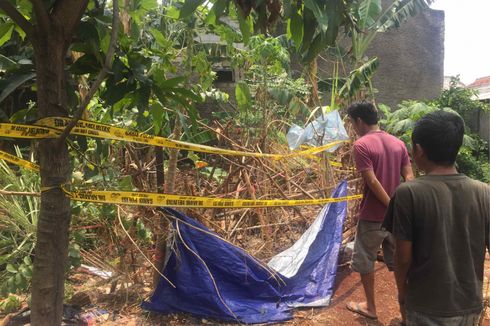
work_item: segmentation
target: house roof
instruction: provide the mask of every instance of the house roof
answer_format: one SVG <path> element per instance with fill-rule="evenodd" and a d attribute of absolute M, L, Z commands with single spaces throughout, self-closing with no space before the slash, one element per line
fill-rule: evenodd
<path fill-rule="evenodd" d="M 472 83 L 467 86 L 467 87 L 472 88 L 478 88 L 484 86 L 490 86 L 490 76 L 485 76 L 487 77 L 482 77 L 478 78 Z"/>

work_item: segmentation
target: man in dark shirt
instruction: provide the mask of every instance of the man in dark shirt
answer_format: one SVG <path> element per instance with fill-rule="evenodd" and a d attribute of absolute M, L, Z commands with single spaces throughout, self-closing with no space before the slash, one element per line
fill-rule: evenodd
<path fill-rule="evenodd" d="M 390 198 L 400 183 L 400 177 L 409 180 L 413 178 L 411 166 L 407 150 L 404 143 L 395 137 L 379 129 L 378 122 L 378 113 L 373 104 L 366 102 L 352 104 L 348 109 L 348 113 L 355 131 L 360 137 L 353 145 L 353 154 L 357 170 L 361 175 L 364 181 L 363 199 L 360 206 L 351 268 L 360 274 L 366 297 L 366 302 L 349 302 L 347 308 L 354 312 L 373 319 L 377 318 L 374 292 L 374 267 L 377 256 L 378 248 L 383 247 L 385 262 L 391 271 L 394 264 L 393 259 L 394 241 L 390 233 L 380 229 Z"/>
<path fill-rule="evenodd" d="M 412 134 L 413 158 L 419 169 L 425 172 L 425 175 L 402 185 L 398 188 L 390 202 L 383 226 L 393 233 L 396 240 L 395 259 L 395 274 L 398 290 L 399 303 L 403 318 L 408 326 L 439 325 L 476 325 L 482 308 L 482 285 L 485 254 L 489 244 L 490 228 L 490 186 L 458 173 L 455 167 L 456 156 L 462 144 L 464 132 L 464 122 L 458 115 L 440 110 L 425 116 L 417 122 Z"/>

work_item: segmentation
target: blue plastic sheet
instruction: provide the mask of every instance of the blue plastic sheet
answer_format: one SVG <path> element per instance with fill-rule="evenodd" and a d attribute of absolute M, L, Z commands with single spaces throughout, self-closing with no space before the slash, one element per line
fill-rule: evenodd
<path fill-rule="evenodd" d="M 241 249 L 225 241 L 198 222 L 175 210 L 168 208 L 162 209 L 174 218 L 173 226 L 175 230 L 173 248 L 162 273 L 177 287 L 173 287 L 162 278 L 154 293 L 148 301 L 143 302 L 142 307 L 148 310 L 163 313 L 187 312 L 201 317 L 232 321 L 239 321 L 247 324 L 285 321 L 292 318 L 292 307 L 301 306 L 317 306 L 328 305 L 332 297 L 341 239 L 343 222 L 346 214 L 346 202 L 327 204 L 310 227 L 305 233 L 292 247 L 273 258 L 269 264 L 280 271 L 275 272 Z M 347 192 L 347 182 L 342 182 L 333 193 L 333 197 L 345 196 Z M 294 265 L 293 269 L 285 270 L 285 265 Z"/>
<path fill-rule="evenodd" d="M 293 246 L 272 258 L 268 265 L 282 275 L 286 282 L 286 286 L 282 290 L 282 300 L 292 307 L 298 307 L 327 306 L 330 302 L 333 293 L 339 253 L 342 240 L 343 225 L 347 210 L 347 202 L 341 202 L 325 206 L 309 228 Z M 332 197 L 347 196 L 347 182 L 342 182 L 333 193 Z"/>

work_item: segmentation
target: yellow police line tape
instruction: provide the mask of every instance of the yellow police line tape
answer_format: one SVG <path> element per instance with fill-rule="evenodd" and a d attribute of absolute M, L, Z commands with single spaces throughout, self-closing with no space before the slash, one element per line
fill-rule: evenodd
<path fill-rule="evenodd" d="M 61 187 L 67 196 L 74 200 L 101 203 L 129 205 L 157 206 L 216 208 L 232 208 L 236 207 L 249 208 L 319 205 L 336 202 L 361 199 L 363 195 L 357 195 L 335 198 L 328 198 L 301 200 L 261 200 L 216 198 L 135 192 L 95 191 L 68 191 L 65 187 Z M 336 141 L 325 145 L 287 154 L 271 154 L 247 152 L 224 149 L 178 141 L 112 126 L 89 121 L 80 120 L 71 133 L 77 135 L 107 139 L 127 141 L 151 145 L 224 155 L 228 155 L 271 158 L 276 159 L 288 158 L 298 156 L 310 156 L 346 142 L 347 141 Z M 47 118 L 38 121 L 36 125 L 29 125 L 6 123 L 0 123 L 0 136 L 7 137 L 32 139 L 57 138 L 71 120 L 67 118 Z M 33 163 L 4 152 L 0 152 L 0 158 L 34 171 L 39 171 L 39 166 Z M 52 187 L 40 189 L 48 192 Z"/>
<path fill-rule="evenodd" d="M 36 164 L 32 162 L 28 161 L 16 156 L 0 150 L 0 159 L 2 159 L 16 165 L 21 166 L 30 170 L 34 171 L 39 172 L 39 166 Z M 342 163 L 337 162 L 333 161 L 329 161 L 330 164 L 335 167 L 343 167 Z"/>
<path fill-rule="evenodd" d="M 144 192 L 129 192 L 107 191 L 84 191 L 80 190 L 74 191 L 69 191 L 62 187 L 63 190 L 72 200 L 98 203 L 105 203 L 125 205 L 152 206 L 187 207 L 202 208 L 262 208 L 316 205 L 361 199 L 362 195 L 354 195 L 335 198 L 327 198 L 300 200 L 261 200 L 239 199 L 216 198 L 193 196 L 188 196 L 150 193 Z"/>
<path fill-rule="evenodd" d="M 3 151 L 0 151 L 0 159 L 2 159 L 9 162 L 23 167 L 30 170 L 34 171 L 39 172 L 39 166 L 36 164 L 32 162 L 23 159 L 16 156 Z"/>
<path fill-rule="evenodd" d="M 363 195 L 354 195 L 336 198 L 328 198 L 301 200 L 264 200 L 234 199 L 216 198 L 193 196 L 189 196 L 162 194 L 143 192 L 109 191 L 97 191 L 85 190 L 69 191 L 63 185 L 61 188 L 67 196 L 74 200 L 79 201 L 101 203 L 127 205 L 150 206 L 192 207 L 197 208 L 252 208 L 275 207 L 318 205 L 329 203 L 361 199 Z M 0 158 L 12 163 L 34 171 L 39 171 L 39 166 L 36 164 L 5 152 L 0 151 Z M 40 191 L 48 191 L 58 187 L 43 187 Z"/>
<path fill-rule="evenodd" d="M 276 160 L 301 156 L 308 156 L 316 154 L 346 142 L 345 140 L 335 141 L 325 145 L 287 154 L 272 154 L 240 151 L 218 148 L 165 138 L 127 129 L 99 123 L 90 121 L 80 120 L 70 134 L 106 139 L 126 141 L 156 146 L 180 149 L 191 151 L 224 155 L 256 157 L 270 158 Z M 52 117 L 39 120 L 36 125 L 32 125 L 5 123 L 0 123 L 0 136 L 5 137 L 34 139 L 53 138 L 57 138 L 72 119 L 66 118 L 56 118 Z"/>

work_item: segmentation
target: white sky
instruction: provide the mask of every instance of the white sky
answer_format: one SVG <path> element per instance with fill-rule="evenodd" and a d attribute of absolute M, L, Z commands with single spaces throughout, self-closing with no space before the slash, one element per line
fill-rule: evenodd
<path fill-rule="evenodd" d="M 460 75 L 462 82 L 469 84 L 479 77 L 490 76 L 490 0 L 436 0 L 431 8 L 445 10 L 445 55 L 444 74 L 447 76 Z"/>

